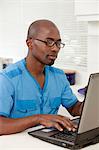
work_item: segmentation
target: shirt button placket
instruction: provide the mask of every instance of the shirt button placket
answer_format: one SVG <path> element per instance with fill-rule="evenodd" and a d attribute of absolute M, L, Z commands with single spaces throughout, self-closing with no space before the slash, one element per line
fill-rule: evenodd
<path fill-rule="evenodd" d="M 41 114 L 43 114 L 43 106 L 44 100 L 43 95 L 43 91 L 41 91 L 41 103 L 40 107 L 41 111 Z"/>

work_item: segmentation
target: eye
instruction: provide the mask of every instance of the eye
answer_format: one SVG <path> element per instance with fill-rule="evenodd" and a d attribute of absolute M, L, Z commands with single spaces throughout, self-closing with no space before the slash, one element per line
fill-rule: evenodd
<path fill-rule="evenodd" d="M 53 45 L 54 41 L 53 39 L 47 39 L 46 43 L 47 41 L 47 45 L 51 45 L 49 46 Z"/>
<path fill-rule="evenodd" d="M 61 44 L 61 40 L 59 40 L 55 42 L 57 43 L 55 44 L 60 45 Z"/>

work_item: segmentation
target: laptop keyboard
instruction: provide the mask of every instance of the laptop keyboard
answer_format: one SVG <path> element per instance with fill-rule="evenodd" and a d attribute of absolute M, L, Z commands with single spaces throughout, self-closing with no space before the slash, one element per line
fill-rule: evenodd
<path fill-rule="evenodd" d="M 77 129 L 75 132 L 71 131 L 69 131 L 66 129 L 64 129 L 61 133 L 59 130 L 59 132 L 51 136 L 52 137 L 58 139 L 65 140 L 70 142 L 74 142 L 77 134 Z M 72 121 L 75 122 L 77 124 L 79 124 L 80 119 L 78 118 Z"/>
<path fill-rule="evenodd" d="M 56 133 L 57 134 L 50 136 L 57 139 L 65 140 L 70 142 L 74 142 L 76 137 L 77 132 L 68 131 L 67 129 L 64 129 L 64 131 Z"/>

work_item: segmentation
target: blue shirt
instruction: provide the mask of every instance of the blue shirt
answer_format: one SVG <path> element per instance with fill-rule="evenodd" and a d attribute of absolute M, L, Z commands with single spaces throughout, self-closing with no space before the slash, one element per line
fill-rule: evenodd
<path fill-rule="evenodd" d="M 5 69 L 0 73 L 0 115 L 1 115 L 12 118 L 20 118 L 33 115 L 36 114 L 57 114 L 60 105 L 62 104 L 65 108 L 69 108 L 74 105 L 77 101 L 77 97 L 73 94 L 66 76 L 63 71 L 54 67 L 48 66 L 45 67 L 45 81 L 43 89 L 42 90 L 39 84 L 36 80 L 29 72 L 26 68 L 25 62 L 25 58 L 23 60 L 11 65 Z"/>

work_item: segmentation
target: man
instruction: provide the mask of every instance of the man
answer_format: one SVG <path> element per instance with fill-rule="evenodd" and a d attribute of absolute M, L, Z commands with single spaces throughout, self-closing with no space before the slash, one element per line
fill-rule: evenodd
<path fill-rule="evenodd" d="M 50 66 L 54 64 L 54 62 L 58 55 L 59 49 L 65 45 L 61 41 L 61 39 L 59 31 L 54 23 L 48 20 L 37 20 L 31 24 L 28 30 L 27 38 L 26 42 L 28 47 L 28 54 L 26 58 L 10 66 L 3 70 L 0 74 L 0 135 L 9 134 L 20 132 L 26 129 L 39 124 L 43 125 L 47 127 L 54 127 L 61 131 L 65 128 L 71 131 L 75 131 L 77 127 L 75 124 L 73 124 L 69 118 L 57 114 L 60 105 L 62 104 L 73 116 L 80 115 L 82 107 L 82 103 L 79 102 L 76 97 L 72 92 L 70 88 L 69 84 L 63 71 Z"/>

